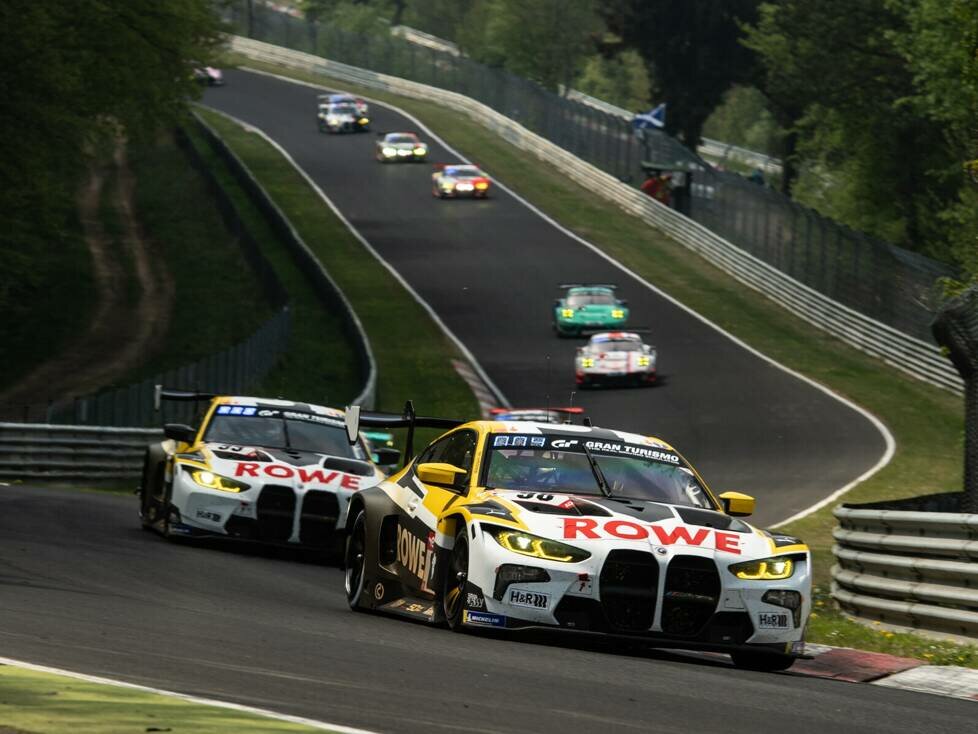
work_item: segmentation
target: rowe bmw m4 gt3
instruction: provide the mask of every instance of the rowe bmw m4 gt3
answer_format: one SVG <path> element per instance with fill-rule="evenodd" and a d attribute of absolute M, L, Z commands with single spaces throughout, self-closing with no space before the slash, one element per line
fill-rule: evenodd
<path fill-rule="evenodd" d="M 353 610 L 371 609 L 447 625 L 454 630 L 470 627 L 506 629 L 549 628 L 638 637 L 655 646 L 705 649 L 730 653 L 736 665 L 766 670 L 785 669 L 801 652 L 811 601 L 810 552 L 798 539 L 758 529 L 738 518 L 753 513 L 754 499 L 734 491 L 716 496 L 677 451 L 660 439 L 600 428 L 526 422 L 473 421 L 458 426 L 433 442 L 399 474 L 352 497 L 348 519 L 345 590 Z"/>
<path fill-rule="evenodd" d="M 639 334 L 631 332 L 606 332 L 593 335 L 586 346 L 578 348 L 575 360 L 575 380 L 577 385 L 584 387 L 595 385 L 646 385 L 654 383 L 656 379 L 657 352 L 654 347 L 643 342 Z"/>
<path fill-rule="evenodd" d="M 603 331 L 619 328 L 625 325 L 629 316 L 628 302 L 615 298 L 615 285 L 604 285 L 564 284 L 559 287 L 566 290 L 565 297 L 554 300 L 554 328 L 559 336 L 580 336 L 587 332 Z"/>
<path fill-rule="evenodd" d="M 378 133 L 375 156 L 379 162 L 423 162 L 427 156 L 428 148 L 427 144 L 422 142 L 415 133 L 407 132 L 393 132 L 389 133 Z"/>
<path fill-rule="evenodd" d="M 357 491 L 377 484 L 384 476 L 370 460 L 371 451 L 381 463 L 397 462 L 395 449 L 368 446 L 361 436 L 351 445 L 346 438 L 342 411 L 309 404 L 280 400 L 162 391 L 163 400 L 211 400 L 198 426 L 168 424 L 163 428 L 166 440 L 147 449 L 140 492 L 140 515 L 143 527 L 168 536 L 210 536 L 334 550 L 342 540 L 349 500 Z"/>
<path fill-rule="evenodd" d="M 465 164 L 435 164 L 436 169 L 432 176 L 432 195 L 438 198 L 455 198 L 460 197 L 487 198 L 491 187 L 491 182 L 488 176 L 475 165 Z"/>

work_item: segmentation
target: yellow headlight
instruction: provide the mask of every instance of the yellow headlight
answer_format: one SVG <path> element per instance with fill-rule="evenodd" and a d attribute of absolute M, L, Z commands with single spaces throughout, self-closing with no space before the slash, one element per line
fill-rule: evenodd
<path fill-rule="evenodd" d="M 594 359 L 592 358 L 584 358 L 582 361 L 582 366 L 586 368 L 593 367 L 594 365 Z"/>
<path fill-rule="evenodd" d="M 640 356 L 638 362 L 639 366 L 645 367 L 650 365 L 650 358 L 647 356 Z"/>
<path fill-rule="evenodd" d="M 483 525 L 484 529 L 504 548 L 515 553 L 542 559 L 561 562 L 580 562 L 590 557 L 591 553 L 561 542 L 538 537 L 521 531 L 499 527 Z"/>
<path fill-rule="evenodd" d="M 426 150 L 426 149 L 421 147 L 417 147 L 412 151 L 416 155 L 425 155 L 427 151 Z"/>
<path fill-rule="evenodd" d="M 749 580 L 779 580 L 788 578 L 793 575 L 794 563 L 789 557 L 777 557 L 751 561 L 730 565 L 729 570 L 740 579 Z"/>
<path fill-rule="evenodd" d="M 249 485 L 214 473 L 206 470 L 193 470 L 190 475 L 198 485 L 208 488 L 218 490 L 237 493 L 249 489 Z"/>
<path fill-rule="evenodd" d="M 624 310 L 620 309 L 613 309 L 611 313 L 612 317 L 617 319 L 624 318 Z"/>
<path fill-rule="evenodd" d="M 574 315 L 574 309 L 564 308 L 561 312 L 562 318 L 572 318 Z"/>
<path fill-rule="evenodd" d="M 365 117 L 363 117 L 359 119 L 359 124 L 364 125 L 365 125 L 369 123 L 369 119 Z"/>

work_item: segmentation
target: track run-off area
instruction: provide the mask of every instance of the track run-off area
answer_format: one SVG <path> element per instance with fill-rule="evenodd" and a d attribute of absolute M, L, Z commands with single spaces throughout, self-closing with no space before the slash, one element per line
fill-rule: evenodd
<path fill-rule="evenodd" d="M 725 661 L 648 649 L 642 642 L 614 643 L 581 636 L 458 634 L 393 618 L 349 612 L 340 571 L 284 551 L 169 543 L 140 529 L 134 496 L 18 486 L 0 488 L 0 654 L 7 657 L 384 732 L 559 732 L 658 731 L 752 732 L 788 727 L 797 731 L 968 731 L 974 724 L 974 704 L 883 687 L 735 669 Z M 369 242 L 434 310 L 473 355 L 512 405 L 540 405 L 549 390 L 555 405 L 573 389 L 573 340 L 558 340 L 551 331 L 551 306 L 560 282 L 614 282 L 659 351 L 663 381 L 652 389 L 579 392 L 577 399 L 596 424 L 660 435 L 687 455 L 717 492 L 735 488 L 758 497 L 758 523 L 781 521 L 844 486 L 879 463 L 888 448 L 884 436 L 866 416 L 743 347 L 620 269 L 498 187 L 488 201 L 437 201 L 430 196 L 430 165 L 381 165 L 373 160 L 374 135 L 327 136 L 315 130 L 315 89 L 239 70 L 227 74 L 228 86 L 206 92 L 205 102 L 264 131 L 282 146 Z M 376 104 L 371 113 L 374 130 L 418 130 L 418 124 Z M 432 162 L 458 159 L 420 129 L 430 144 Z"/>

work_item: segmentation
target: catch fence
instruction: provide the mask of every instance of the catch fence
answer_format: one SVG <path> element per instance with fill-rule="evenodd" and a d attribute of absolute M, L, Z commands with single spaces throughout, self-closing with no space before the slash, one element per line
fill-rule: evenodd
<path fill-rule="evenodd" d="M 837 302 L 916 339 L 933 344 L 929 326 L 940 295 L 938 279 L 958 275 L 949 266 L 850 229 L 800 205 L 776 191 L 731 172 L 720 171 L 662 131 L 653 130 L 637 136 L 626 113 L 563 96 L 511 73 L 387 33 L 360 35 L 287 14 L 262 5 L 238 0 L 225 6 L 226 18 L 238 34 L 348 64 L 462 94 L 478 101 L 619 180 L 637 186 L 644 177 L 643 164 L 692 175 L 691 200 L 685 214 L 738 247 Z"/>

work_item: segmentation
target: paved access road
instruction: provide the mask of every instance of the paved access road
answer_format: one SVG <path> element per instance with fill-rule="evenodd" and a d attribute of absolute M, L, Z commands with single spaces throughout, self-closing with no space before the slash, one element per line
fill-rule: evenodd
<path fill-rule="evenodd" d="M 661 436 L 687 455 L 715 491 L 740 490 L 758 497 L 757 521 L 772 524 L 814 503 L 872 467 L 884 452 L 884 438 L 866 418 L 818 390 L 762 360 L 644 286 L 497 188 L 489 201 L 437 200 L 430 195 L 430 165 L 385 165 L 374 161 L 375 134 L 321 135 L 315 123 L 317 90 L 257 74 L 230 70 L 226 86 L 206 91 L 205 103 L 257 126 L 281 144 L 370 242 L 429 303 L 471 351 L 513 405 L 538 406 L 546 401 L 548 378 L 547 355 L 551 355 L 550 391 L 552 404 L 566 403 L 573 388 L 573 355 L 579 340 L 560 340 L 552 333 L 552 304 L 561 282 L 612 282 L 630 305 L 634 324 L 652 328 L 649 340 L 659 348 L 662 384 L 652 388 L 579 392 L 575 401 L 584 406 L 596 424 Z M 373 131 L 411 130 L 418 126 L 400 115 L 374 104 L 371 113 Z M 429 139 L 431 162 L 452 162 L 456 157 Z"/>
<path fill-rule="evenodd" d="M 341 571 L 278 554 L 173 544 L 138 528 L 136 497 L 79 491 L 0 486 L 0 655 L 397 734 L 441 732 L 661 732 L 727 734 L 766 732 L 966 732 L 974 729 L 975 703 L 887 688 L 781 674 L 754 673 L 634 646 L 617 651 L 568 637 L 563 646 L 459 634 L 393 618 L 349 612 L 344 601 Z"/>

